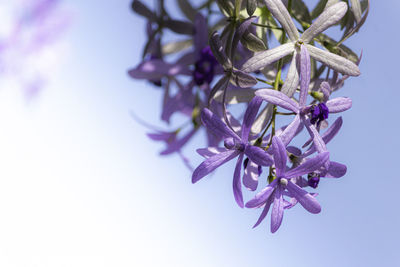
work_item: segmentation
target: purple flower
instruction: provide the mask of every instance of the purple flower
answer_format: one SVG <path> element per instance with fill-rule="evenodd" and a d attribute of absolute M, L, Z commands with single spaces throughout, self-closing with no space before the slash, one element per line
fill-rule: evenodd
<path fill-rule="evenodd" d="M 300 37 L 296 26 L 292 20 L 291 16 L 281 0 L 267 0 L 265 3 L 270 12 L 279 22 L 289 37 L 289 41 L 277 47 L 257 53 L 244 64 L 242 70 L 246 72 L 251 72 L 259 70 L 284 57 L 290 55 L 292 58 L 288 72 L 282 91 L 286 93 L 291 97 L 297 88 L 299 75 L 296 67 L 297 63 L 296 58 L 298 54 L 297 47 L 301 45 L 307 48 L 314 59 L 326 65 L 332 69 L 343 74 L 354 76 L 361 75 L 358 66 L 349 60 L 340 56 L 316 47 L 310 44 L 314 38 L 331 26 L 337 24 L 346 13 L 347 9 L 347 4 L 342 2 L 337 3 L 324 10 L 321 14 Z"/>
<path fill-rule="evenodd" d="M 192 182 L 195 183 L 199 180 L 207 175 L 223 164 L 238 156 L 233 179 L 233 191 L 236 202 L 240 207 L 244 207 L 240 178 L 243 159 L 245 154 L 253 163 L 263 166 L 268 166 L 272 164 L 272 157 L 265 151 L 261 148 L 249 144 L 249 138 L 250 130 L 262 102 L 262 99 L 258 97 L 254 97 L 250 103 L 245 113 L 241 130 L 240 136 L 224 123 L 221 119 L 208 109 L 204 108 L 201 115 L 203 123 L 207 129 L 211 131 L 216 135 L 224 139 L 224 147 L 219 147 L 215 148 L 211 147 L 197 150 L 199 154 L 207 158 L 194 171 L 192 177 Z"/>
<path fill-rule="evenodd" d="M 318 213 L 321 211 L 321 207 L 314 197 L 292 181 L 292 179 L 317 170 L 321 168 L 329 158 L 329 152 L 324 152 L 319 154 L 313 158 L 307 160 L 293 169 L 287 170 L 287 152 L 285 146 L 279 137 L 274 136 L 272 141 L 275 170 L 276 177 L 269 185 L 256 195 L 253 199 L 246 203 L 246 208 L 257 208 L 264 205 L 264 208 L 258 220 L 254 226 L 255 227 L 260 224 L 267 214 L 271 205 L 273 204 L 271 218 L 271 232 L 274 233 L 279 229 L 283 218 L 283 211 L 286 204 L 283 198 L 286 189 L 290 196 L 294 197 L 306 210 L 312 213 Z"/>
<path fill-rule="evenodd" d="M 179 130 L 172 132 L 167 132 L 159 131 L 155 133 L 147 133 L 148 137 L 155 141 L 161 141 L 167 144 L 167 147 L 159 154 L 163 155 L 167 155 L 180 151 L 183 146 L 189 141 L 196 132 L 198 128 L 194 128 L 191 130 L 182 137 L 178 139 L 176 135 L 180 132 Z"/>
<path fill-rule="evenodd" d="M 252 191 L 256 190 L 258 185 L 258 179 L 262 172 L 262 166 L 258 165 L 252 161 L 248 158 L 246 158 L 243 165 L 244 169 L 243 178 L 243 185 L 248 189 Z"/>
<path fill-rule="evenodd" d="M 174 63 L 168 63 L 162 60 L 160 56 L 155 57 L 154 59 L 146 60 L 144 61 L 135 68 L 128 71 L 128 73 L 132 78 L 139 79 L 146 79 L 152 81 L 158 80 L 164 77 L 174 78 L 178 75 L 192 76 L 194 82 L 198 85 L 202 85 L 205 83 L 210 84 L 216 72 L 216 60 L 207 44 L 208 36 L 208 27 L 205 19 L 199 12 L 195 19 L 194 26 L 195 32 L 193 36 L 194 42 L 194 50 L 191 52 L 183 55 Z M 194 70 L 190 67 L 194 64 Z"/>
<path fill-rule="evenodd" d="M 184 163 L 188 168 L 189 170 L 193 171 L 193 169 L 188 158 L 184 156 L 181 150 L 184 145 L 190 140 L 197 131 L 198 128 L 194 128 L 179 139 L 177 136 L 180 131 L 180 129 L 170 132 L 162 131 L 158 131 L 151 133 L 147 133 L 147 136 L 151 139 L 155 141 L 159 141 L 163 142 L 167 145 L 165 149 L 159 153 L 162 155 L 169 155 L 173 153 L 177 153 L 181 158 Z"/>
<path fill-rule="evenodd" d="M 216 59 L 215 59 L 209 46 L 206 46 L 201 50 L 199 59 L 195 62 L 195 68 L 193 72 L 193 79 L 197 85 L 203 85 L 204 83 L 211 84 L 212 81 L 214 77 L 214 70 L 217 63 Z"/>
<path fill-rule="evenodd" d="M 346 110 L 350 108 L 352 104 L 351 98 L 340 97 L 329 100 L 327 102 L 316 105 L 306 105 L 306 101 L 307 97 L 310 80 L 310 70 L 311 66 L 310 62 L 310 58 L 306 47 L 302 44 L 301 49 L 301 67 L 300 65 L 301 70 L 300 75 L 301 79 L 300 84 L 300 94 L 298 103 L 293 100 L 283 93 L 272 89 L 263 89 L 257 90 L 255 94 L 268 102 L 293 112 L 297 115 L 296 116 L 291 124 L 299 125 L 299 121 L 305 125 L 313 140 L 318 151 L 326 151 L 325 143 L 323 141 L 314 125 L 316 123 L 320 123 L 320 121 L 328 117 L 329 113 L 338 113 Z M 291 140 L 295 135 L 294 129 L 289 135 L 288 139 Z"/>

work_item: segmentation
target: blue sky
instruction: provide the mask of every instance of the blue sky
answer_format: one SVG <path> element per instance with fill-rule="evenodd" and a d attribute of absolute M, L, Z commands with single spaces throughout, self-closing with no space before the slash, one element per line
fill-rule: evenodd
<path fill-rule="evenodd" d="M 130 111 L 151 122 L 158 123 L 161 99 L 160 91 L 143 82 L 131 80 L 126 73 L 127 69 L 137 64 L 145 41 L 143 20 L 130 12 L 129 1 L 64 1 L 73 11 L 73 22 L 65 38 L 68 48 L 61 65 L 53 74 L 48 85 L 34 102 L 26 105 L 19 92 L 6 88 L 0 89 L 0 160 L 0 266 L 240 266 L 309 267 L 398 266 L 400 261 L 397 251 L 400 219 L 397 205 L 399 182 L 397 171 L 399 146 L 398 101 L 400 94 L 397 88 L 398 35 L 395 27 L 400 25 L 398 1 L 372 2 L 370 17 L 360 32 L 346 43 L 357 51 L 363 49 L 362 76 L 349 80 L 339 94 L 353 98 L 353 108 L 344 114 L 344 125 L 340 133 L 328 147 L 336 160 L 348 165 L 348 174 L 339 180 L 325 180 L 318 190 L 323 211 L 317 215 L 310 214 L 298 207 L 286 213 L 282 227 L 275 235 L 269 233 L 269 223 L 265 222 L 256 229 L 250 229 L 259 216 L 259 211 L 241 209 L 236 206 L 231 193 L 232 164 L 224 166 L 214 175 L 192 186 L 189 172 L 176 156 L 161 158 L 157 154 L 162 147 L 145 137 L 146 129 L 131 119 Z M 193 153 L 193 159 L 198 163 L 201 158 Z"/>

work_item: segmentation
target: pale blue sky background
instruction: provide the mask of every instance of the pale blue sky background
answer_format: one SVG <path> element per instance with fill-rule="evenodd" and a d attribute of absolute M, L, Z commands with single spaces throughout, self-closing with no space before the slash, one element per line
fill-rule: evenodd
<path fill-rule="evenodd" d="M 282 227 L 275 235 L 269 234 L 269 219 L 256 229 L 250 229 L 259 216 L 259 211 L 239 209 L 234 202 L 231 191 L 232 165 L 224 166 L 213 176 L 192 186 L 189 173 L 176 156 L 161 158 L 157 155 L 162 145 L 149 141 L 145 135 L 146 129 L 136 123 L 128 114 L 132 110 L 146 120 L 158 123 L 161 93 L 146 83 L 130 80 L 125 71 L 138 63 L 144 40 L 144 20 L 130 12 L 129 1 L 82 1 L 70 0 L 65 2 L 73 11 L 74 21 L 66 37 L 69 48 L 63 64 L 37 99 L 27 106 L 18 92 L 3 87 L 0 92 L 0 266 L 219 266 L 329 267 L 378 266 L 400 266 L 398 247 L 400 217 L 397 202 L 400 183 L 398 173 L 399 130 L 398 49 L 399 3 L 395 1 L 372 1 L 371 14 L 360 34 L 346 43 L 357 51 L 365 50 L 361 66 L 362 76 L 348 81 L 340 94 L 353 98 L 353 108 L 344 115 L 344 128 L 329 146 L 334 159 L 348 164 L 348 174 L 339 181 L 325 180 L 318 190 L 323 211 L 318 215 L 311 215 L 298 206 L 286 213 Z M 201 158 L 193 153 L 196 162 Z"/>

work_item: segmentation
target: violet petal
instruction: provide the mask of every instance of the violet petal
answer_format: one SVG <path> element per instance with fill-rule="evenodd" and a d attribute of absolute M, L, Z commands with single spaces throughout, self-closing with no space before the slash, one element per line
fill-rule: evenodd
<path fill-rule="evenodd" d="M 290 170 L 286 172 L 285 177 L 286 178 L 292 178 L 304 175 L 312 172 L 318 169 L 323 166 L 325 162 L 329 160 L 329 152 L 323 152 L 312 158 L 307 159 L 305 162 L 295 168 Z"/>
<path fill-rule="evenodd" d="M 278 180 L 276 178 L 275 180 L 271 182 L 268 186 L 263 189 L 263 190 L 256 194 L 254 198 L 247 202 L 245 206 L 248 208 L 253 208 L 258 207 L 267 201 L 268 198 L 270 197 L 274 190 L 277 184 Z"/>
<path fill-rule="evenodd" d="M 265 166 L 269 166 L 273 164 L 273 160 L 271 156 L 263 149 L 262 148 L 250 145 L 246 145 L 244 152 L 252 161 L 258 165 Z"/>
<path fill-rule="evenodd" d="M 199 180 L 213 171 L 220 166 L 239 155 L 239 152 L 236 150 L 227 150 L 227 151 L 220 153 L 209 158 L 208 158 L 199 165 L 194 171 L 192 177 L 192 183 L 196 183 Z"/>
<path fill-rule="evenodd" d="M 282 187 L 278 186 L 275 191 L 274 198 L 274 204 L 272 209 L 271 220 L 271 232 L 274 233 L 278 230 L 282 222 L 284 210 L 284 204 L 282 192 Z"/>
<path fill-rule="evenodd" d="M 243 154 L 240 154 L 240 155 L 237 161 L 234 173 L 233 182 L 233 189 L 234 197 L 238 205 L 242 208 L 244 207 L 242 190 L 241 187 L 242 187 L 241 182 L 241 171 L 243 158 Z"/>
<path fill-rule="evenodd" d="M 305 209 L 311 213 L 315 214 L 320 212 L 321 211 L 321 207 L 315 198 L 310 194 L 306 191 L 290 181 L 289 180 L 286 189 L 292 194 Z"/>
<path fill-rule="evenodd" d="M 260 97 L 264 100 L 270 103 L 281 107 L 288 110 L 298 113 L 300 108 L 298 103 L 297 103 L 281 92 L 275 90 L 269 89 L 260 89 L 255 92 L 256 96 Z"/>
<path fill-rule="evenodd" d="M 279 137 L 275 136 L 274 136 L 272 140 L 273 151 L 274 155 L 274 162 L 276 169 L 276 173 L 277 177 L 282 177 L 285 171 L 286 167 L 287 157 L 286 148 L 285 146 Z"/>

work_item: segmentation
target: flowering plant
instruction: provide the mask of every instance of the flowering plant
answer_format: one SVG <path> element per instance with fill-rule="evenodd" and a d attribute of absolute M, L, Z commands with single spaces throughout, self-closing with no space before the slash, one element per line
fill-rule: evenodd
<path fill-rule="evenodd" d="M 185 19 L 176 19 L 166 10 L 163 0 L 159 0 L 155 12 L 138 0 L 134 0 L 131 7 L 136 13 L 146 18 L 148 39 L 143 52 L 143 61 L 128 72 L 132 78 L 146 80 L 161 88 L 164 96 L 161 119 L 168 123 L 174 114 L 183 114 L 187 119 L 185 126 L 169 131 L 159 131 L 147 134 L 151 139 L 164 142 L 167 146 L 162 155 L 178 153 L 190 168 L 189 160 L 181 153 L 182 149 L 197 132 L 203 129 L 206 133 L 208 147 L 196 150 L 205 159 L 192 173 L 192 183 L 197 182 L 228 161 L 237 158 L 233 176 L 233 194 L 237 204 L 241 207 L 263 209 L 255 226 L 259 225 L 266 216 L 271 206 L 271 232 L 276 232 L 280 227 L 285 209 L 290 209 L 298 203 L 311 213 L 318 213 L 322 210 L 316 199 L 317 193 L 309 193 L 308 188 L 314 189 L 318 187 L 321 178 L 339 178 L 345 175 L 347 166 L 334 161 L 326 146 L 338 133 L 343 123 L 342 117 L 337 117 L 333 124 L 328 121 L 331 114 L 340 113 L 351 108 L 352 100 L 346 97 L 332 97 L 331 95 L 343 87 L 346 79 L 360 75 L 359 64 L 362 58 L 342 43 L 360 30 L 367 17 L 369 9 L 369 0 L 320 0 L 312 10 L 302 0 L 220 0 L 216 1 L 208 0 L 196 8 L 187 0 L 176 0 Z M 245 204 L 243 197 L 242 186 L 255 192 L 263 179 L 267 185 Z M 185 38 L 179 41 L 165 42 L 171 32 Z M 342 34 L 334 33 L 333 38 L 324 31 L 332 27 L 339 28 Z M 183 128 L 190 128 L 182 135 Z M 295 142 L 302 144 L 300 148 Z"/>

